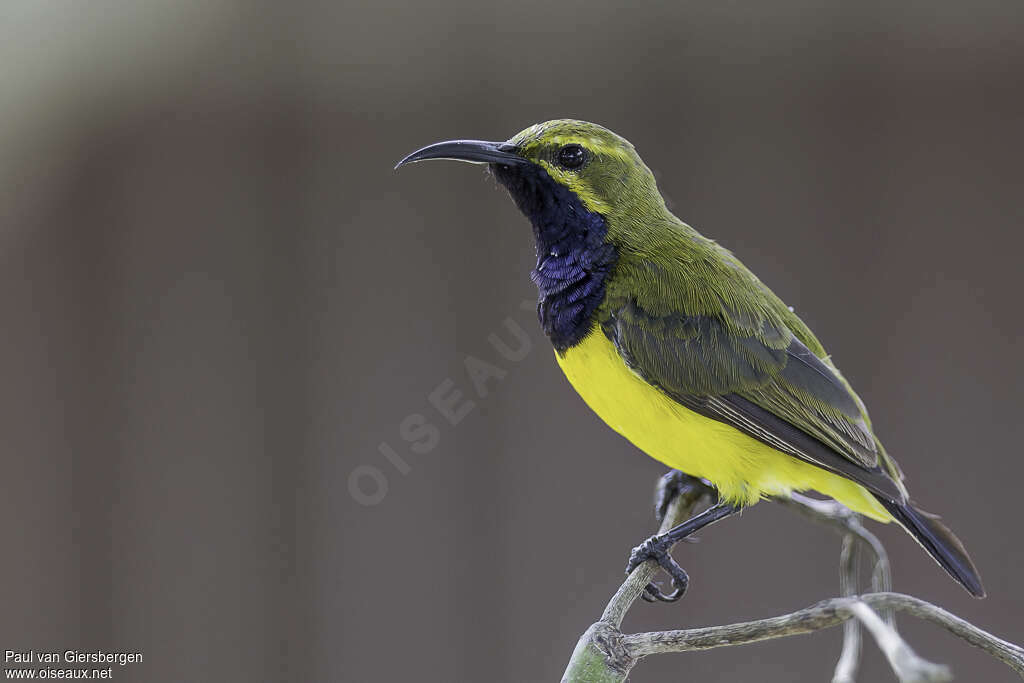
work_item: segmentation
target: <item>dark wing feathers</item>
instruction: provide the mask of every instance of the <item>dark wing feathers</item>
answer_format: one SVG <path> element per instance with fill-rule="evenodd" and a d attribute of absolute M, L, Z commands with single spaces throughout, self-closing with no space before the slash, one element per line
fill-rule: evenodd
<path fill-rule="evenodd" d="M 786 350 L 788 361 L 781 371 L 781 378 L 792 385 L 813 388 L 812 393 L 825 399 L 827 403 L 840 411 L 844 416 L 859 420 L 861 415 L 859 406 L 846 387 L 828 366 L 802 343 L 794 337 Z"/>
<path fill-rule="evenodd" d="M 686 315 L 678 312 L 652 316 L 635 298 L 609 299 L 601 327 L 626 363 L 644 379 L 662 389 L 676 401 L 701 414 L 726 423 L 783 452 L 847 477 L 892 500 L 902 500 L 901 488 L 879 465 L 880 451 L 860 402 L 835 369 L 812 351 L 782 322 L 748 312 L 742 316 L 723 306 L 721 315 Z"/>

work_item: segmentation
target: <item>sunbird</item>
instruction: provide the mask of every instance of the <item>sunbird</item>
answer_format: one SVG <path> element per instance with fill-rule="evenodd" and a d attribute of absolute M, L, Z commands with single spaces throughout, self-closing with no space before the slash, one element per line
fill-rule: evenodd
<path fill-rule="evenodd" d="M 627 572 L 651 558 L 672 578 L 674 590 L 666 595 L 652 584 L 646 588 L 649 596 L 671 602 L 685 593 L 688 575 L 668 554 L 674 544 L 760 500 L 812 489 L 871 519 L 900 524 L 950 576 L 976 597 L 985 596 L 980 576 L 961 542 L 938 518 L 911 505 L 901 470 L 874 433 L 866 407 L 802 319 L 726 249 L 670 213 L 651 172 L 628 141 L 600 125 L 563 118 L 532 125 L 505 142 L 454 140 L 432 144 L 408 155 L 394 167 L 434 158 L 485 164 L 531 223 L 538 262 L 530 275 L 539 292 L 538 317 L 563 372 L 586 403 L 609 426 L 658 462 L 714 485 L 719 497 L 714 505 L 663 534 L 650 537 L 631 552 Z"/>

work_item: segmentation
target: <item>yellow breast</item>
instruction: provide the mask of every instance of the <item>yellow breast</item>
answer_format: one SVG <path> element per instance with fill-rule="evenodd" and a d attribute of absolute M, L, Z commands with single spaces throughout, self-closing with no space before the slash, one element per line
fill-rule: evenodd
<path fill-rule="evenodd" d="M 784 495 L 791 491 L 813 489 L 838 500 L 854 510 L 880 521 L 889 521 L 891 517 L 872 496 L 860 485 L 776 450 L 730 426 L 689 410 L 646 382 L 626 366 L 613 344 L 597 329 L 577 345 L 555 357 L 567 378 L 588 405 L 611 427 L 647 454 L 668 466 L 708 480 L 717 487 L 722 498 L 730 502 L 747 505 L 754 503 L 763 496 Z"/>

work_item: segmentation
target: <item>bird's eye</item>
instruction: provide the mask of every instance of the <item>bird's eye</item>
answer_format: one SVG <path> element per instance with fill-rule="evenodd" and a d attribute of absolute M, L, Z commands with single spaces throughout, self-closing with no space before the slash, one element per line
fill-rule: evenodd
<path fill-rule="evenodd" d="M 586 161 L 587 154 L 585 149 L 579 144 L 569 144 L 562 147 L 558 152 L 558 164 L 566 169 L 572 170 L 580 168 Z"/>

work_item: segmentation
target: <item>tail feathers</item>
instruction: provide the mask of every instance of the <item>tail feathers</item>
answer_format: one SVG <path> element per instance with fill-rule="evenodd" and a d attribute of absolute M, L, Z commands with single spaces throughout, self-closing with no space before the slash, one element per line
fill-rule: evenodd
<path fill-rule="evenodd" d="M 946 527 L 940 522 L 938 517 L 917 509 L 906 503 L 893 502 L 879 496 L 878 499 L 899 524 L 904 527 L 946 572 L 975 597 L 981 598 L 986 595 L 978 572 L 960 540 Z"/>

